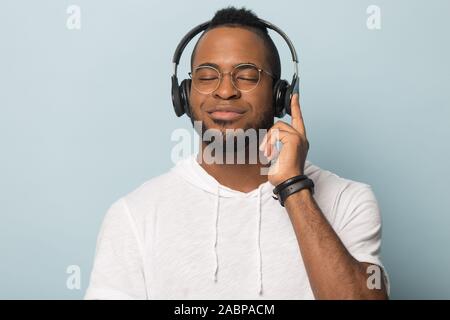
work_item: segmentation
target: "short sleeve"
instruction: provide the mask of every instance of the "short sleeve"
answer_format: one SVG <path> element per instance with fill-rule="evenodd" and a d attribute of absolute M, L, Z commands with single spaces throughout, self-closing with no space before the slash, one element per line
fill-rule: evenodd
<path fill-rule="evenodd" d="M 115 299 L 119 300 L 138 299 L 147 299 L 145 282 L 142 243 L 139 238 L 134 221 L 124 199 L 122 197 L 109 208 L 103 220 L 97 240 L 94 264 L 89 283 L 84 299 Z"/>
<path fill-rule="evenodd" d="M 351 255 L 360 262 L 365 262 L 377 265 L 383 270 L 384 280 L 388 295 L 390 294 L 390 284 L 389 277 L 381 261 L 381 246 L 382 224 L 380 212 L 377 200 L 373 191 L 369 185 L 357 182 L 350 182 L 341 193 L 339 198 L 336 217 L 338 224 L 337 234 Z"/>

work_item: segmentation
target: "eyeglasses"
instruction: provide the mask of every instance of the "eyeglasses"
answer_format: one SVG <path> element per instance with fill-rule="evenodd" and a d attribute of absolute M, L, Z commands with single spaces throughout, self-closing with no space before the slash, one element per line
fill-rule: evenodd
<path fill-rule="evenodd" d="M 238 90 L 242 92 L 247 92 L 251 91 L 257 87 L 260 81 L 262 71 L 274 79 L 276 78 L 270 73 L 252 64 L 245 63 L 235 66 L 231 72 L 222 73 L 217 69 L 211 66 L 199 66 L 189 73 L 194 89 L 203 94 L 209 94 L 215 91 L 220 85 L 221 81 L 226 74 L 230 74 L 233 86 Z"/>

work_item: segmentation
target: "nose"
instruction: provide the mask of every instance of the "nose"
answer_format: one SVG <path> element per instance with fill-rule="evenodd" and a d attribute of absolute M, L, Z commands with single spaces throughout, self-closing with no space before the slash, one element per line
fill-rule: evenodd
<path fill-rule="evenodd" d="M 240 91 L 236 89 L 232 82 L 231 74 L 229 73 L 224 73 L 220 81 L 219 86 L 213 93 L 214 97 L 225 100 L 234 99 L 239 98 L 240 94 Z M 225 78 L 229 77 L 229 79 Z"/>

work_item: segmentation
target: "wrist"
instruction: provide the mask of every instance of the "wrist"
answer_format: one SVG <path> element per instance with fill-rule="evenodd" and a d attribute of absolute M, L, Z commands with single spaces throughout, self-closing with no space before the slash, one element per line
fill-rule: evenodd
<path fill-rule="evenodd" d="M 295 176 L 290 178 L 279 184 L 274 188 L 273 193 L 278 197 L 273 198 L 280 201 L 280 205 L 284 207 L 284 202 L 293 195 L 296 194 L 305 189 L 309 189 L 312 195 L 314 192 L 314 182 L 305 175 Z"/>

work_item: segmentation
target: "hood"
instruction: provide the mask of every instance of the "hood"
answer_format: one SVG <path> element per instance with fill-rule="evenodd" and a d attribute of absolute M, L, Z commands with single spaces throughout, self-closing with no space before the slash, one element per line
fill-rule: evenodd
<path fill-rule="evenodd" d="M 263 292 L 262 271 L 262 262 L 260 241 L 261 229 L 261 199 L 264 194 L 272 194 L 274 186 L 268 181 L 258 186 L 258 188 L 246 193 L 238 191 L 222 185 L 213 177 L 206 172 L 197 161 L 197 156 L 194 154 L 187 158 L 179 161 L 173 169 L 177 174 L 181 176 L 191 184 L 215 196 L 215 205 L 212 213 L 215 217 L 214 231 L 215 235 L 214 242 L 211 247 L 213 251 L 213 256 L 215 260 L 215 267 L 213 271 L 213 280 L 217 283 L 217 275 L 219 270 L 217 250 L 219 213 L 220 211 L 220 198 L 254 198 L 255 204 L 255 213 L 257 217 L 257 223 L 255 226 L 257 233 L 257 268 L 258 280 L 257 287 L 257 291 L 260 296 Z M 306 172 L 306 163 L 305 170 Z"/>

